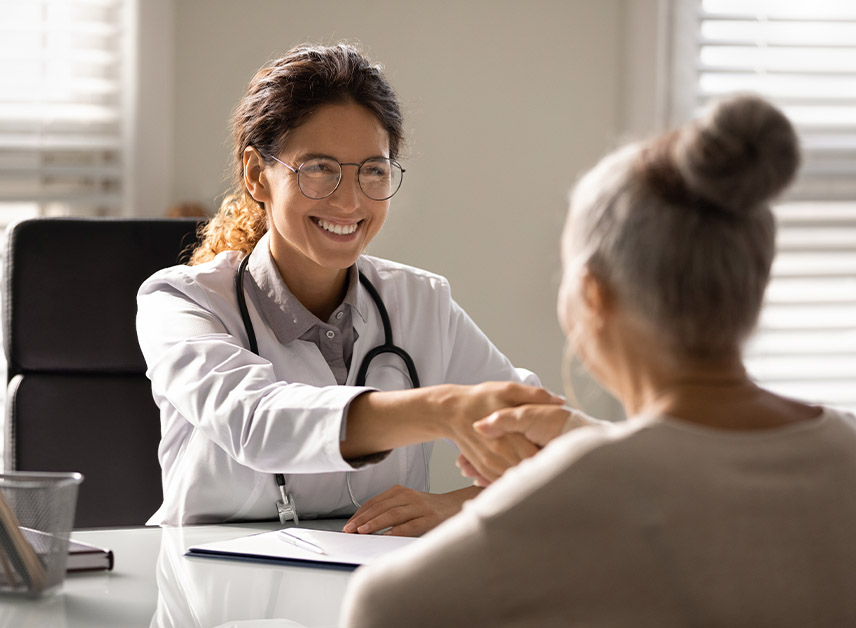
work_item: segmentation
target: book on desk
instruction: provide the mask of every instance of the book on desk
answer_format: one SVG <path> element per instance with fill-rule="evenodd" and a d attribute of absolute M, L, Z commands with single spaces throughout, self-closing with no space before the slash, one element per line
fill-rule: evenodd
<path fill-rule="evenodd" d="M 112 550 L 91 545 L 71 539 L 69 541 L 68 556 L 66 570 L 69 573 L 92 571 L 112 570 L 114 565 L 114 555 Z"/>
<path fill-rule="evenodd" d="M 68 545 L 68 553 L 66 567 L 66 573 L 112 570 L 114 565 L 114 555 L 112 550 L 77 541 L 69 538 Z M 49 536 L 46 532 L 21 527 L 22 535 L 32 547 L 37 549 L 45 545 L 44 539 Z"/>

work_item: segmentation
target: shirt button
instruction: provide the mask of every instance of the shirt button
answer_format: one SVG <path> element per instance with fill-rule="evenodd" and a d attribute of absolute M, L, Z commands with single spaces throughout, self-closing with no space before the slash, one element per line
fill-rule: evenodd
<path fill-rule="evenodd" d="M 326 333 L 327 338 L 329 339 L 333 339 L 335 336 L 335 332 L 331 330 L 328 330 Z"/>
<path fill-rule="evenodd" d="M 344 316 L 344 312 L 342 311 L 340 311 L 336 313 L 336 319 L 339 320 Z"/>

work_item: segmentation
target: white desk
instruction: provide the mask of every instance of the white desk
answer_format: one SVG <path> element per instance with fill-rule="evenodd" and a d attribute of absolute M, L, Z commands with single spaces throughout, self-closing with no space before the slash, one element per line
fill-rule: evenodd
<path fill-rule="evenodd" d="M 70 574 L 57 594 L 41 599 L 0 597 L 0 628 L 211 628 L 218 626 L 241 628 L 259 628 L 336 627 L 344 591 L 353 572 L 318 568 L 283 566 L 205 558 L 187 558 L 184 554 L 188 546 L 209 541 L 223 540 L 280 527 L 274 523 L 229 525 L 94 530 L 73 532 L 74 539 L 113 549 L 115 557 L 114 571 Z M 329 529 L 341 529 L 343 521 L 306 522 L 307 526 Z"/>

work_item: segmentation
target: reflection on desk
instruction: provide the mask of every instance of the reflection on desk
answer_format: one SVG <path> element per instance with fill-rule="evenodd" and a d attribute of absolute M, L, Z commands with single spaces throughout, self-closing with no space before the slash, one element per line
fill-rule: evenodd
<path fill-rule="evenodd" d="M 273 522 L 269 524 L 247 524 L 78 531 L 72 535 L 77 540 L 111 548 L 115 555 L 114 571 L 69 575 L 58 594 L 39 600 L 0 596 L 0 627 L 33 628 L 47 626 L 58 628 L 114 628 L 118 627 L 185 628 L 261 628 L 336 627 L 342 599 L 352 572 L 223 560 L 184 557 L 187 546 L 222 540 L 281 527 Z M 344 520 L 301 522 L 307 527 L 340 530 Z"/>

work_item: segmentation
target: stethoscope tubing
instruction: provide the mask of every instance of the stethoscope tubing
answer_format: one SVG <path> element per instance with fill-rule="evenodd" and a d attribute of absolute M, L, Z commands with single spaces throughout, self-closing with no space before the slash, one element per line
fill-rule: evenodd
<path fill-rule="evenodd" d="M 239 312 L 248 338 L 249 349 L 255 354 L 259 356 L 259 351 L 253 325 L 248 311 L 243 284 L 243 276 L 249 260 L 249 254 L 242 259 L 235 277 L 235 286 Z"/>
<path fill-rule="evenodd" d="M 387 310 L 376 288 L 364 274 L 358 273 L 360 282 L 370 295 L 376 306 L 381 319 L 384 331 L 384 344 L 373 348 L 366 354 L 361 363 L 355 381 L 355 386 L 365 386 L 368 368 L 374 358 L 385 353 L 391 353 L 401 358 L 405 365 L 413 388 L 419 388 L 420 384 L 418 374 L 414 363 L 410 355 L 403 349 L 394 344 L 391 323 Z"/>
<path fill-rule="evenodd" d="M 355 386 L 365 386 L 368 368 L 374 358 L 385 353 L 390 353 L 398 356 L 404 362 L 413 388 L 419 388 L 420 384 L 417 370 L 414 361 L 407 351 L 394 344 L 390 318 L 384 303 L 377 290 L 368 278 L 364 274 L 358 273 L 359 281 L 367 291 L 375 304 L 381 319 L 384 332 L 384 343 L 370 350 L 363 359 L 358 370 L 355 382 Z M 235 281 L 235 287 L 238 306 L 248 340 L 250 350 L 258 356 L 259 352 L 253 324 L 248 311 L 243 283 L 243 278 L 249 259 L 249 254 L 242 259 L 237 271 Z"/>

